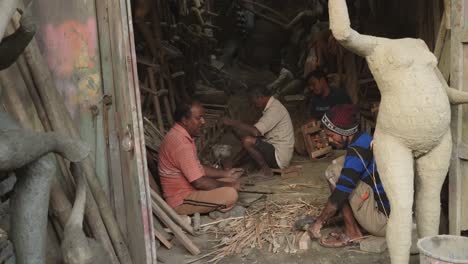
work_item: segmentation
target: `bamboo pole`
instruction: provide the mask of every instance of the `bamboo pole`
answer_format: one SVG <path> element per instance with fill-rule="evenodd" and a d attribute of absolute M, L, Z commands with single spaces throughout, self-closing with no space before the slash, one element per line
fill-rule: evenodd
<path fill-rule="evenodd" d="M 152 202 L 152 206 L 153 212 L 167 227 L 171 229 L 176 237 L 192 255 L 198 255 L 200 252 L 199 248 L 185 235 L 180 227 L 170 219 L 170 217 L 158 206 L 154 200 Z"/>
<path fill-rule="evenodd" d="M 161 227 L 158 228 L 158 225 L 156 225 L 156 219 L 153 219 L 153 229 L 154 235 L 167 249 L 171 249 L 173 245 L 172 244 L 167 237 L 165 232 L 163 228 Z"/>
<path fill-rule="evenodd" d="M 171 219 L 188 232 L 192 235 L 194 235 L 195 234 L 193 229 L 190 225 L 183 221 L 180 217 L 174 210 L 174 209 L 169 206 L 155 191 L 151 190 L 151 195 L 153 199 L 153 200 L 167 215 L 171 217 Z"/>
<path fill-rule="evenodd" d="M 42 104 L 41 99 L 38 94 L 35 88 L 33 80 L 25 59 L 24 56 L 20 56 L 16 62 L 23 78 L 32 100 L 38 114 L 39 119 L 44 127 L 44 131 L 52 131 L 49 118 L 48 119 L 47 114 Z M 64 189 L 65 193 L 70 200 L 72 196 L 73 184 L 70 172 L 69 171 L 64 160 L 61 156 L 55 155 L 61 172 L 62 172 L 63 179 L 65 184 Z"/>
<path fill-rule="evenodd" d="M 160 101 L 159 103 L 159 98 L 157 95 L 153 95 L 153 105 L 157 118 L 157 122 L 159 130 L 163 133 L 165 132 L 164 125 L 162 115 Z M 154 71 L 151 67 L 148 67 L 147 71 L 148 73 L 149 81 L 151 89 L 157 94 L 157 88 L 155 80 Z"/>
<path fill-rule="evenodd" d="M 173 127 L 172 126 L 174 122 L 172 114 L 172 110 L 168 97 L 170 95 L 167 95 L 163 96 L 163 102 L 167 118 L 167 119 L 169 123 L 169 127 Z M 166 88 L 164 86 L 164 81 L 163 76 L 164 75 L 160 74 L 159 75 L 160 88 L 162 89 Z"/>
<path fill-rule="evenodd" d="M 159 220 L 154 216 L 153 217 L 153 227 L 161 233 L 166 240 L 171 240 L 173 237 L 173 235 L 167 232 L 166 231 Z"/>

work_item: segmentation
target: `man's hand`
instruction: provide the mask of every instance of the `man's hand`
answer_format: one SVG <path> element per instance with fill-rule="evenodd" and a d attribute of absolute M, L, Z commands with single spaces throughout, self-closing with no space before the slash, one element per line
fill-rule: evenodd
<path fill-rule="evenodd" d="M 237 180 L 231 183 L 233 184 L 230 186 L 238 191 L 241 189 L 241 185 L 239 181 Z"/>
<path fill-rule="evenodd" d="M 313 225 L 309 227 L 308 232 L 309 235 L 311 239 L 317 239 L 321 238 L 321 233 L 322 223 L 319 221 L 315 221 Z"/>
<path fill-rule="evenodd" d="M 227 126 L 232 126 L 234 124 L 234 120 L 230 118 L 226 117 L 224 117 L 223 120 L 223 124 Z"/>
<path fill-rule="evenodd" d="M 224 172 L 226 172 L 226 178 L 238 179 L 244 172 L 245 171 L 241 168 L 233 168 L 231 169 L 228 170 Z"/>

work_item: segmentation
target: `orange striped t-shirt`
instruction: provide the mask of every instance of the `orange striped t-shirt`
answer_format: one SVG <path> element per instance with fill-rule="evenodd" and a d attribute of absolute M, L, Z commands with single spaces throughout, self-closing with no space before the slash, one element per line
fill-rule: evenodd
<path fill-rule="evenodd" d="M 164 198 L 169 205 L 174 208 L 182 204 L 184 199 L 195 189 L 190 183 L 205 175 L 205 172 L 198 158 L 194 140 L 182 126 L 178 124 L 175 124 L 165 137 L 159 149 L 158 167 Z"/>

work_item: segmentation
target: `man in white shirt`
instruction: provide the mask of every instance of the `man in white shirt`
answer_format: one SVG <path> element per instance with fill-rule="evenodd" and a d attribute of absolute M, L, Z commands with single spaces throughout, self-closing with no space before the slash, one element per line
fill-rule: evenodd
<path fill-rule="evenodd" d="M 250 93 L 250 98 L 257 108 L 263 109 L 263 114 L 256 124 L 252 125 L 245 124 L 241 122 L 227 118 L 224 119 L 224 124 L 240 130 L 247 134 L 242 140 L 243 146 L 260 167 L 263 173 L 267 176 L 272 176 L 272 172 L 271 168 L 285 168 L 289 166 L 293 154 L 294 146 L 294 132 L 290 116 L 287 110 L 278 100 L 271 96 L 271 95 L 266 87 L 254 88 Z"/>

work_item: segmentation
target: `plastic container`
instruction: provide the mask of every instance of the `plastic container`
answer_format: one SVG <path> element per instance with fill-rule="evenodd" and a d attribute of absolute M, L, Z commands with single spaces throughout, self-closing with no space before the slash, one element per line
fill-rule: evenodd
<path fill-rule="evenodd" d="M 468 264 L 468 237 L 455 236 L 447 235 L 437 235 L 439 236 L 426 237 L 419 240 L 417 244 L 420 254 L 420 264 L 454 264 L 463 263 Z"/>

